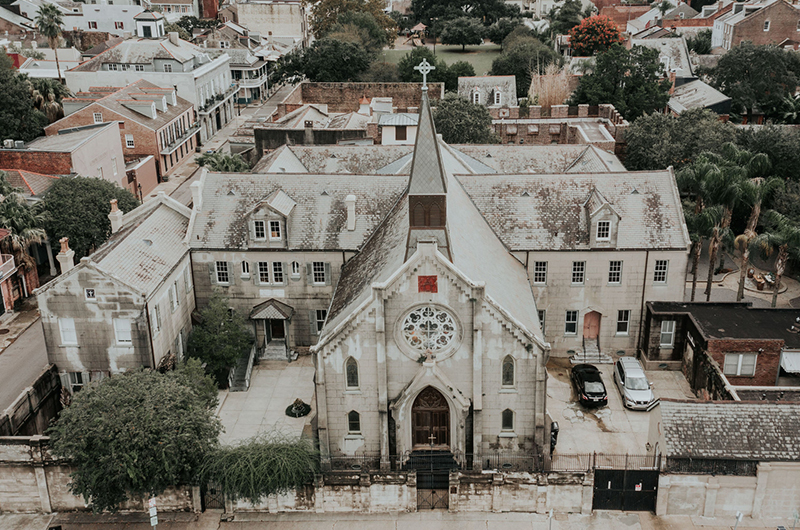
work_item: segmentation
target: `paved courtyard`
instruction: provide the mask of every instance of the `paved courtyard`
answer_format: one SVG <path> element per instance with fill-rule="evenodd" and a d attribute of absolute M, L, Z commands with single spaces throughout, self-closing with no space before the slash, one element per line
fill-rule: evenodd
<path fill-rule="evenodd" d="M 220 391 L 220 406 L 217 412 L 225 429 L 220 438 L 221 443 L 231 444 L 254 436 L 258 434 L 275 430 L 291 435 L 311 434 L 310 423 L 315 413 L 314 384 L 314 368 L 311 356 L 302 356 L 290 363 L 283 361 L 262 361 L 253 368 L 250 389 L 246 392 Z M 312 406 L 312 411 L 308 416 L 300 418 L 287 417 L 284 410 L 298 398 Z"/>
<path fill-rule="evenodd" d="M 624 408 L 619 392 L 613 381 L 613 364 L 598 365 L 608 394 L 608 405 L 598 409 L 587 409 L 578 403 L 569 377 L 570 363 L 564 359 L 557 359 L 548 364 L 549 378 L 547 384 L 547 409 L 553 419 L 559 423 L 560 430 L 556 452 L 564 454 L 601 452 L 611 454 L 644 454 L 648 433 L 650 412 L 632 411 Z M 647 377 L 654 385 L 653 390 L 658 398 L 667 397 L 681 399 L 694 399 L 695 397 L 681 372 L 673 371 L 647 371 Z"/>

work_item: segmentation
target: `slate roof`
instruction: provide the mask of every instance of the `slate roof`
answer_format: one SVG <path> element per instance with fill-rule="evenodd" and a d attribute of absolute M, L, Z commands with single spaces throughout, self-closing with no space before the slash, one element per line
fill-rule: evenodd
<path fill-rule="evenodd" d="M 44 195 L 49 188 L 58 180 L 58 176 L 47 175 L 18 169 L 0 169 L 2 171 L 6 173 L 7 180 L 12 186 L 23 190 L 23 195 L 38 197 Z"/>
<path fill-rule="evenodd" d="M 447 187 L 442 160 L 439 152 L 440 148 L 435 132 L 432 114 L 428 100 L 427 90 L 423 90 L 422 105 L 419 119 L 414 151 L 411 166 L 411 176 L 409 186 L 409 195 L 441 194 L 447 192 Z"/>
<path fill-rule="evenodd" d="M 684 38 L 657 38 L 655 39 L 631 39 L 631 46 L 641 46 L 656 50 L 659 54 L 659 58 L 669 58 L 668 70 L 676 70 L 677 77 L 693 77 L 693 72 L 691 62 L 687 45 Z"/>
<path fill-rule="evenodd" d="M 675 112 L 680 113 L 688 109 L 700 108 L 704 108 L 731 100 L 731 99 L 719 91 L 699 79 L 676 87 L 667 105 Z"/>
<path fill-rule="evenodd" d="M 686 402 L 673 401 L 662 399 L 660 403 L 661 423 L 666 443 L 663 451 L 666 457 L 752 460 L 764 462 L 773 461 L 800 461 L 800 403 Z"/>
<path fill-rule="evenodd" d="M 40 137 L 33 140 L 25 146 L 26 149 L 34 151 L 65 152 L 72 152 L 82 146 L 96 136 L 104 132 L 110 127 L 117 127 L 116 122 L 61 130 L 58 134 Z"/>
<path fill-rule="evenodd" d="M 322 145 L 320 146 L 283 146 L 268 154 L 253 168 L 253 172 L 261 171 L 279 173 L 282 166 L 288 172 L 329 173 L 343 173 L 369 175 L 378 173 L 380 169 L 413 152 L 413 146 L 346 146 Z"/>
<path fill-rule="evenodd" d="M 166 37 L 160 39 L 142 38 L 127 39 L 71 69 L 78 72 L 89 71 L 100 71 L 105 63 L 132 64 L 149 64 L 155 59 L 170 59 L 185 63 L 207 52 L 193 44 L 179 39 L 177 46 Z"/>

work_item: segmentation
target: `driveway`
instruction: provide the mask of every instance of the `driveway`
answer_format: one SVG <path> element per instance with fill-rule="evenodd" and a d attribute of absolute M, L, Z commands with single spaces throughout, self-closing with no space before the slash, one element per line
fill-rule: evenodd
<path fill-rule="evenodd" d="M 554 359 L 548 364 L 547 409 L 553 420 L 558 422 L 560 429 L 556 453 L 568 454 L 600 452 L 610 454 L 644 454 L 648 435 L 650 412 L 624 409 L 619 391 L 613 381 L 613 364 L 598 365 L 608 393 L 608 405 L 598 409 L 587 409 L 578 403 L 569 377 L 570 363 L 564 359 Z M 653 390 L 658 398 L 667 397 L 681 399 L 696 399 L 681 372 L 669 371 L 647 371 L 647 377 L 654 385 Z"/>

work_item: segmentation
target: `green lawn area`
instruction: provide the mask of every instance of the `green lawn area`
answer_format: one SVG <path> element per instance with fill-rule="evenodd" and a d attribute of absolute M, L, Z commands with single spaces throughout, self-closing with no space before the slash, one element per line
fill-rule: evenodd
<path fill-rule="evenodd" d="M 491 44 L 478 46 L 467 46 L 466 51 L 462 53 L 461 46 L 452 46 L 436 45 L 436 56 L 450 65 L 458 61 L 465 61 L 471 63 L 477 75 L 487 75 L 491 69 L 492 62 L 496 57 L 500 55 L 500 46 Z M 397 64 L 404 55 L 410 53 L 410 49 L 385 49 L 381 52 L 386 62 Z"/>

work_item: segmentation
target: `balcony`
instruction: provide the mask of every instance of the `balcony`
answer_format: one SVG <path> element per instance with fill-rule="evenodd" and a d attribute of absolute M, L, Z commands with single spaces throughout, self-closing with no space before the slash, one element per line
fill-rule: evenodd
<path fill-rule="evenodd" d="M 15 263 L 14 256 L 7 254 L 0 254 L 0 263 L 3 263 L 0 266 L 0 280 L 2 280 L 9 276 L 16 268 Z"/>
<path fill-rule="evenodd" d="M 232 82 L 229 88 L 224 93 L 213 96 L 207 99 L 205 103 L 198 110 L 199 114 L 204 115 L 210 114 L 214 111 L 226 101 L 232 97 L 239 89 L 238 83 Z"/>
<path fill-rule="evenodd" d="M 240 88 L 261 88 L 267 80 L 268 76 L 266 73 L 262 75 L 255 77 L 249 77 L 245 76 L 238 80 Z"/>
<path fill-rule="evenodd" d="M 185 131 L 181 136 L 177 138 L 171 143 L 167 146 L 162 149 L 160 153 L 162 155 L 168 155 L 175 151 L 182 144 L 198 131 L 199 131 L 200 127 L 199 122 L 195 122 L 192 126 Z"/>

